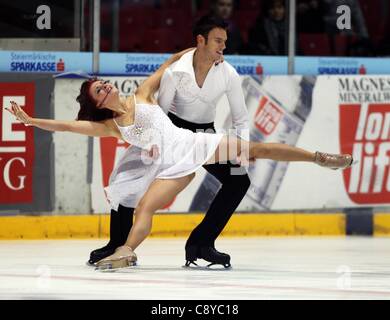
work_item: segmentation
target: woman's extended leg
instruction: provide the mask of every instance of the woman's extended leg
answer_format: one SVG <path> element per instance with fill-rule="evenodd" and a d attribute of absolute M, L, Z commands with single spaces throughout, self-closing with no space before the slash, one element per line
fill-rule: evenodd
<path fill-rule="evenodd" d="M 191 175 L 175 179 L 156 179 L 150 186 L 140 201 L 135 210 L 135 219 L 133 227 L 131 229 L 125 245 L 118 248 L 114 254 L 98 262 L 96 266 L 103 268 L 108 265 L 112 268 L 127 266 L 127 262 L 130 256 L 133 258 L 133 263 L 137 259 L 133 252 L 139 245 L 149 234 L 151 230 L 153 214 L 159 209 L 171 201 L 191 182 L 195 175 L 194 173 Z"/>
<path fill-rule="evenodd" d="M 221 141 L 213 157 L 206 162 L 209 164 L 231 160 L 229 161 L 235 160 L 238 158 L 245 158 L 249 160 L 260 159 L 269 159 L 277 161 L 297 161 L 312 162 L 322 166 L 329 167 L 334 169 L 341 168 L 348 168 L 352 163 L 352 157 L 347 154 L 340 155 L 336 154 L 330 154 L 319 152 L 312 153 L 303 149 L 285 144 L 276 143 L 247 142 L 232 136 L 225 136 Z"/>

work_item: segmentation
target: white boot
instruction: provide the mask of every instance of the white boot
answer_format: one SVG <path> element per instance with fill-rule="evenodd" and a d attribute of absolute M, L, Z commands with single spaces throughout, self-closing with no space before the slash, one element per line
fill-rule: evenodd
<path fill-rule="evenodd" d="M 341 169 L 345 169 L 351 166 L 353 162 L 353 159 L 351 155 L 347 154 L 333 154 L 318 152 L 318 150 L 315 154 L 315 163 L 321 166 L 329 168 L 334 170 Z"/>
<path fill-rule="evenodd" d="M 100 270 L 115 269 L 127 267 L 135 265 L 137 261 L 137 257 L 130 246 L 125 245 L 118 247 L 115 251 L 115 253 L 101 260 L 96 263 L 96 270 Z"/>

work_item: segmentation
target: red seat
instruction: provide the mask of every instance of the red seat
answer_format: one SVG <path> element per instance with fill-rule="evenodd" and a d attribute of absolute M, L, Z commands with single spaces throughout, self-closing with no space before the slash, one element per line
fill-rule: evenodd
<path fill-rule="evenodd" d="M 161 28 L 171 28 L 176 30 L 180 30 L 183 28 L 191 28 L 192 20 L 190 15 L 184 13 L 179 10 L 162 10 L 156 17 L 156 23 L 157 23 L 156 27 Z"/>
<path fill-rule="evenodd" d="M 157 9 L 140 7 L 135 7 L 133 8 L 123 8 L 120 12 L 119 18 L 120 20 L 120 26 L 124 26 L 130 28 L 134 30 L 140 29 L 151 28 L 155 26 L 155 17 L 159 15 Z"/>
<path fill-rule="evenodd" d="M 239 9 L 242 10 L 256 10 L 254 11 L 260 10 L 261 6 L 261 1 L 259 0 L 240 0 L 239 3 Z"/>
<path fill-rule="evenodd" d="M 128 34 L 122 33 L 122 35 L 120 38 L 119 47 L 119 51 L 124 52 L 137 52 L 141 51 L 142 44 L 143 38 L 142 40 L 143 33 L 133 33 L 129 32 Z"/>
<path fill-rule="evenodd" d="M 182 49 L 184 49 L 190 47 L 195 47 L 196 45 L 195 39 L 193 37 L 192 33 L 192 29 L 185 29 L 187 30 L 182 30 L 182 32 L 180 34 L 181 39 L 180 40 L 178 44 L 180 46 L 179 50 Z"/>
<path fill-rule="evenodd" d="M 190 0 L 160 0 L 161 7 L 163 10 L 168 9 L 179 10 L 185 13 L 186 14 L 191 14 L 192 12 L 192 1 Z"/>
<path fill-rule="evenodd" d="M 105 52 L 110 52 L 111 50 L 111 40 L 106 38 L 101 38 L 100 41 L 100 51 Z"/>
<path fill-rule="evenodd" d="M 198 8 L 202 11 L 210 11 L 211 5 L 211 0 L 201 0 L 200 8 Z"/>
<path fill-rule="evenodd" d="M 127 7 L 154 7 L 155 5 L 155 0 L 122 0 L 121 5 L 121 10 Z"/>
<path fill-rule="evenodd" d="M 333 39 L 334 49 L 334 55 L 337 56 L 346 56 L 347 54 L 348 42 L 348 38 L 346 35 L 340 34 L 336 34 Z"/>
<path fill-rule="evenodd" d="M 379 36 L 383 36 L 385 33 L 386 23 L 386 19 L 387 15 L 383 13 L 383 6 L 381 0 L 369 0 L 371 1 L 364 0 L 360 0 L 360 5 L 365 21 L 368 32 L 370 37 Z"/>
<path fill-rule="evenodd" d="M 141 42 L 144 36 L 145 31 L 154 27 L 155 21 L 154 17 L 157 13 L 156 9 L 147 8 L 141 7 L 128 7 L 120 11 L 120 15 L 119 32 L 120 41 L 119 45 L 120 51 L 130 52 L 135 51 L 140 51 L 142 43 Z"/>
<path fill-rule="evenodd" d="M 327 34 L 310 34 L 301 33 L 299 36 L 299 45 L 304 54 L 310 56 L 330 56 L 331 54 L 330 47 L 329 38 Z"/>
<path fill-rule="evenodd" d="M 100 22 L 101 42 L 101 49 L 104 51 L 108 51 L 110 47 L 109 40 L 110 36 L 109 35 L 111 31 L 112 25 L 112 15 L 111 6 L 110 6 L 105 3 L 106 4 L 102 4 L 100 14 Z"/>
<path fill-rule="evenodd" d="M 235 23 L 238 27 L 243 37 L 247 38 L 248 31 L 255 25 L 256 20 L 258 16 L 258 12 L 254 11 L 249 11 L 245 10 L 247 11 L 239 11 L 234 15 L 233 19 Z"/>
<path fill-rule="evenodd" d="M 194 24 L 196 22 L 202 17 L 208 14 L 209 14 L 209 10 L 198 10 L 195 15 L 192 22 Z"/>
<path fill-rule="evenodd" d="M 178 36 L 172 37 L 172 29 L 154 29 L 152 30 L 147 30 L 144 35 L 144 38 L 141 50 L 145 52 L 160 53 L 169 53 L 176 52 L 183 47 L 179 44 L 182 40 Z"/>
<path fill-rule="evenodd" d="M 111 10 L 111 6 L 105 4 L 105 5 L 102 4 L 100 12 L 100 15 L 101 23 L 106 23 L 110 24 L 112 19 Z"/>

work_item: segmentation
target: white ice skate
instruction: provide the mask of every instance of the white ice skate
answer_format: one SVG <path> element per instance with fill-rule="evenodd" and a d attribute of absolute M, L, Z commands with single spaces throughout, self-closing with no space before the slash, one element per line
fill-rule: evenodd
<path fill-rule="evenodd" d="M 317 151 L 315 154 L 315 163 L 318 165 L 329 168 L 334 170 L 341 169 L 345 169 L 350 167 L 353 163 L 353 159 L 351 155 L 347 154 L 333 154 L 325 153 Z"/>
<path fill-rule="evenodd" d="M 114 271 L 114 270 L 128 267 L 135 266 L 137 261 L 137 256 L 129 246 L 121 246 L 116 249 L 115 253 L 108 257 L 97 262 L 95 270 L 102 271 Z"/>

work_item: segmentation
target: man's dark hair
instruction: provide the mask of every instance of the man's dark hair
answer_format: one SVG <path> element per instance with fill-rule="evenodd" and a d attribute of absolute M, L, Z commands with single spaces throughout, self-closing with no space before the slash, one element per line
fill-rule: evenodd
<path fill-rule="evenodd" d="M 221 28 L 225 30 L 227 30 L 228 26 L 228 23 L 222 19 L 212 15 L 208 15 L 201 17 L 196 23 L 193 29 L 193 36 L 195 39 L 198 35 L 202 35 L 206 40 L 206 44 L 208 39 L 208 35 L 211 30 L 215 28 Z"/>

